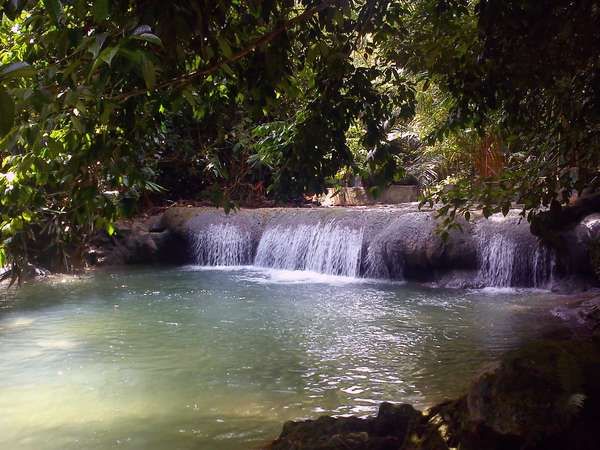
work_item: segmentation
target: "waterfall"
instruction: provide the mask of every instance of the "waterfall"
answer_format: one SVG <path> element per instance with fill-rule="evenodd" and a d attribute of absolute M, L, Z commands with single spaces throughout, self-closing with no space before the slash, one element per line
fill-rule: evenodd
<path fill-rule="evenodd" d="M 512 286 L 512 280 L 515 260 L 516 244 L 511 240 L 500 234 L 496 234 L 489 239 L 479 241 L 479 252 L 480 266 L 478 275 L 478 279 L 481 284 L 485 286 L 508 287 Z"/>
<path fill-rule="evenodd" d="M 532 236 L 528 235 L 526 241 L 522 242 L 513 235 L 496 230 L 492 232 L 488 231 L 481 232 L 478 236 L 479 269 L 476 283 L 482 286 L 501 287 L 529 287 L 544 288 L 548 287 L 552 280 L 555 262 L 554 252 L 541 244 Z"/>
<path fill-rule="evenodd" d="M 540 244 L 537 238 L 531 234 L 527 223 L 519 221 L 519 217 L 514 214 L 465 225 L 465 231 L 451 234 L 448 242 L 443 242 L 435 232 L 436 218 L 430 213 L 407 210 L 334 210 L 320 209 L 310 210 L 273 208 L 266 210 L 247 210 L 229 215 L 220 212 L 210 211 L 197 215 L 188 225 L 196 264 L 208 266 L 232 266 L 247 265 L 290 270 L 303 270 L 339 276 L 436 282 L 453 287 L 525 287 L 548 288 L 555 284 L 554 275 L 557 257 L 554 251 Z"/>
<path fill-rule="evenodd" d="M 365 277 L 375 279 L 393 279 L 400 280 L 404 279 L 403 273 L 404 267 L 403 255 L 397 254 L 392 257 L 389 256 L 390 246 L 386 246 L 386 240 L 380 237 L 372 240 L 367 246 L 363 263 L 363 272 Z"/>
<path fill-rule="evenodd" d="M 533 286 L 541 288 L 550 287 L 553 281 L 556 264 L 556 257 L 555 252 L 546 246 L 539 244 L 534 251 L 533 266 Z"/>
<path fill-rule="evenodd" d="M 364 230 L 339 225 L 332 221 L 326 223 L 302 224 L 294 226 L 276 225 L 265 230 L 259 243 L 255 260 L 255 264 L 259 266 L 295 270 L 307 270 L 334 275 L 359 277 Z"/>
<path fill-rule="evenodd" d="M 227 223 L 223 224 L 210 224 L 204 229 L 193 234 L 193 244 L 196 262 L 198 265 L 217 266 L 230 266 L 252 264 L 252 259 L 253 247 L 250 233 L 241 229 L 240 227 Z"/>

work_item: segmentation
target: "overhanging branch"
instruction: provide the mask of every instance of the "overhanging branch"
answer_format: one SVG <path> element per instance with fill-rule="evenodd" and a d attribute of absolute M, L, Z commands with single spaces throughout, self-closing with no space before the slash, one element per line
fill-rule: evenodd
<path fill-rule="evenodd" d="M 316 6 L 309 8 L 299 15 L 287 21 L 268 33 L 254 40 L 246 47 L 230 57 L 217 62 L 209 66 L 157 84 L 154 89 L 150 90 L 146 89 L 139 89 L 114 96 L 104 98 L 107 100 L 120 102 L 130 98 L 146 94 L 149 92 L 166 88 L 183 86 L 196 80 L 209 75 L 215 72 L 225 65 L 239 61 L 258 48 L 262 47 L 274 40 L 278 36 L 285 31 L 306 20 L 328 7 L 335 1 L 333 0 L 323 0 Z"/>

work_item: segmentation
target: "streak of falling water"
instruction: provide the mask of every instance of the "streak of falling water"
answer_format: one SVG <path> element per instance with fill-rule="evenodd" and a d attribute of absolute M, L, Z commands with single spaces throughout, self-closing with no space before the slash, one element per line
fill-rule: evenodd
<path fill-rule="evenodd" d="M 194 250 L 197 264 L 211 266 L 230 266 L 250 264 L 252 260 L 253 247 L 250 233 L 237 226 L 230 224 L 211 224 L 205 229 L 198 232 L 193 235 Z"/>
<path fill-rule="evenodd" d="M 515 256 L 516 244 L 512 241 L 501 234 L 495 234 L 490 238 L 486 235 L 484 239 L 479 239 L 479 247 L 480 267 L 478 276 L 480 283 L 486 286 L 505 287 L 511 286 Z"/>
<path fill-rule="evenodd" d="M 500 287 L 511 287 L 515 286 L 545 288 L 551 284 L 555 265 L 555 255 L 551 250 L 539 243 L 531 245 L 523 245 L 506 234 L 495 231 L 495 233 L 483 233 L 478 236 L 479 268 L 478 277 L 478 283 L 483 286 Z"/>
<path fill-rule="evenodd" d="M 286 226 L 278 225 L 265 230 L 258 246 L 255 262 L 257 266 L 296 270 L 306 270 L 329 274 L 355 277 L 359 277 L 364 228 L 355 229 L 339 225 L 332 221 L 327 223 L 304 224 L 295 226 Z"/>
<path fill-rule="evenodd" d="M 331 275 L 388 279 L 402 279 L 404 270 L 403 246 L 410 245 L 410 240 L 393 245 L 393 232 L 386 229 L 378 234 L 369 234 L 363 226 L 351 226 L 337 219 L 312 221 L 298 221 L 298 217 L 293 216 L 277 223 L 268 224 L 259 238 L 246 223 L 214 223 L 200 228 L 192 236 L 196 263 L 205 266 L 236 266 L 253 264 L 257 266 L 279 269 L 311 271 Z M 482 222 L 473 237 L 476 242 L 478 258 L 478 269 L 469 284 L 478 287 L 524 287 L 547 288 L 552 285 L 556 258 L 555 252 L 539 243 L 529 230 L 513 222 L 497 221 Z M 393 219 L 409 226 L 414 217 L 407 215 Z"/>

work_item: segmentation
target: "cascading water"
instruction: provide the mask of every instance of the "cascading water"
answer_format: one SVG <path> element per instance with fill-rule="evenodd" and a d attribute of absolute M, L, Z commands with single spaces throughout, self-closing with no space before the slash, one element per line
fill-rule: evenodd
<path fill-rule="evenodd" d="M 252 264 L 253 248 L 250 232 L 242 230 L 240 227 L 226 223 L 224 224 L 211 224 L 201 231 L 194 233 L 193 237 L 194 251 L 197 264 L 209 266 L 231 266 Z"/>
<path fill-rule="evenodd" d="M 359 276 L 364 232 L 362 228 L 354 229 L 331 222 L 325 223 L 305 224 L 294 226 L 287 226 L 277 225 L 265 230 L 259 243 L 255 260 L 255 264 L 259 266 L 295 270 L 306 270 L 329 274 L 355 277 Z"/>
<path fill-rule="evenodd" d="M 485 286 L 506 287 L 511 286 L 515 258 L 516 244 L 500 234 L 496 234 L 489 239 L 479 241 L 479 252 L 480 266 L 478 276 L 479 281 Z"/>
<path fill-rule="evenodd" d="M 551 286 L 553 281 L 556 264 L 556 254 L 549 248 L 540 244 L 539 243 L 535 250 L 533 262 L 533 286 L 543 288 Z"/>
<path fill-rule="evenodd" d="M 555 263 L 555 255 L 551 250 L 538 242 L 536 238 L 528 233 L 517 233 L 513 227 L 508 229 L 497 227 L 483 228 L 477 235 L 479 263 L 479 269 L 476 283 L 482 286 L 499 287 L 527 287 L 546 288 L 551 284 Z"/>
<path fill-rule="evenodd" d="M 211 212 L 196 216 L 189 226 L 196 264 L 208 266 L 228 266 L 251 265 L 278 269 L 303 270 L 339 276 L 385 279 L 412 279 L 454 287 L 525 287 L 550 288 L 554 282 L 555 252 L 540 244 L 537 238 L 530 233 L 528 224 L 519 222 L 518 216 L 496 217 L 465 225 L 465 232 L 452 234 L 449 242 L 443 242 L 435 232 L 436 220 L 431 214 L 406 210 L 288 210 L 272 209 L 267 211 L 249 210 L 231 215 Z"/>

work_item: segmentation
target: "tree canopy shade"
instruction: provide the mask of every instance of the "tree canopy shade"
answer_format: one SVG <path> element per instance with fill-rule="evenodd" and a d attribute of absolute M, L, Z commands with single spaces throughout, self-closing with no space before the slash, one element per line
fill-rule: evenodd
<path fill-rule="evenodd" d="M 459 129 L 474 129 L 497 136 L 504 148 L 506 169 L 490 183 L 473 182 L 464 178 L 457 181 L 458 188 L 451 191 L 440 189 L 433 193 L 432 200 L 442 202 L 464 213 L 474 205 L 482 208 L 487 215 L 497 211 L 507 211 L 512 200 L 522 205 L 530 220 L 545 207 L 559 210 L 576 194 L 597 189 L 599 185 L 600 149 L 600 38 L 600 4 L 596 1 L 569 1 L 565 0 L 517 1 L 483 0 L 476 5 L 477 34 L 474 42 L 471 34 L 463 35 L 464 26 L 457 26 L 450 39 L 460 48 L 469 48 L 463 53 L 450 53 L 442 66 L 425 62 L 431 75 L 453 95 L 454 105 L 443 133 Z M 452 17 L 451 21 L 471 20 L 467 11 Z"/>
<path fill-rule="evenodd" d="M 450 227 L 453 217 L 478 205 L 487 214 L 506 209 L 517 199 L 528 214 L 553 204 L 565 204 L 573 192 L 597 187 L 599 90 L 598 75 L 599 5 L 594 1 L 482 0 L 248 0 L 161 1 L 155 0 L 0 0 L 0 266 L 9 264 L 17 277 L 29 261 L 58 270 L 81 266 L 83 245 L 98 228 L 113 232 L 113 223 L 145 192 L 179 192 L 188 197 L 205 191 L 226 208 L 257 192 L 275 198 L 289 199 L 323 190 L 342 168 L 360 175 L 375 189 L 410 173 L 431 185 L 427 200 L 442 203 Z M 474 149 L 491 136 L 501 144 L 505 166 L 502 172 L 473 176 Z M 456 188 L 434 187 L 448 175 Z M 409 143 L 411 135 L 420 135 L 420 146 Z"/>
<path fill-rule="evenodd" d="M 76 251 L 99 226 L 112 232 L 112 221 L 122 212 L 123 202 L 109 193 L 116 190 L 124 197 L 159 188 L 153 181 L 152 153 L 158 150 L 155 138 L 169 116 L 183 110 L 199 122 L 202 137 L 211 149 L 212 167 L 219 176 L 230 177 L 223 152 L 237 151 L 224 146 L 240 116 L 260 124 L 273 111 L 286 106 L 281 97 L 292 103 L 299 95 L 298 83 L 303 83 L 304 94 L 301 102 L 313 104 L 298 116 L 296 137 L 278 158 L 283 175 L 296 192 L 322 189 L 323 179 L 351 160 L 343 139 L 350 120 L 364 111 L 363 104 L 379 115 L 388 101 L 375 91 L 370 83 L 382 74 L 381 68 L 357 68 L 347 63 L 357 38 L 368 25 L 368 17 L 347 5 L 340 9 L 335 1 L 310 2 L 276 1 L 269 2 L 209 1 L 135 1 L 125 2 L 56 1 L 3 2 L 1 91 L 2 119 L 2 258 L 20 268 L 29 260 L 55 267 L 71 267 L 81 264 Z M 51 261 L 36 260 L 41 257 L 59 258 Z"/>

